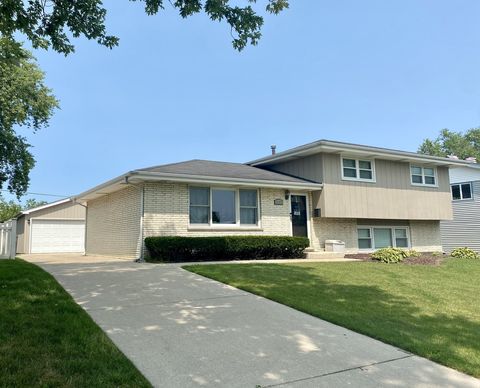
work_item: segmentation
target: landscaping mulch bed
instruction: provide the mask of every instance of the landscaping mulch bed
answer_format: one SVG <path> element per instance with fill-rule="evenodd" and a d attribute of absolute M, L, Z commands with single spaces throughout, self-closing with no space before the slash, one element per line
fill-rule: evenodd
<path fill-rule="evenodd" d="M 427 265 L 436 266 L 440 265 L 446 256 L 442 254 L 443 255 L 435 255 L 432 253 L 423 253 L 418 257 L 412 257 L 404 259 L 400 264 L 413 265 Z M 379 262 L 379 261 L 371 258 L 371 254 L 365 253 L 360 254 L 346 254 L 344 258 L 349 258 L 356 259 L 368 262 Z"/>

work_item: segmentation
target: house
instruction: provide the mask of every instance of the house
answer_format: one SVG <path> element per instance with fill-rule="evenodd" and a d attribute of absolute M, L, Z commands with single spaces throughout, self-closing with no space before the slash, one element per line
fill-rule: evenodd
<path fill-rule="evenodd" d="M 24 211 L 17 216 L 17 253 L 83 253 L 85 244 L 85 220 L 86 210 L 84 205 L 74 203 L 68 198 L 48 204 Z"/>
<path fill-rule="evenodd" d="M 325 249 L 325 240 L 344 240 L 346 252 L 367 251 L 389 246 L 412 248 L 422 251 L 441 251 L 440 220 L 452 219 L 450 195 L 449 170 L 450 166 L 462 166 L 466 162 L 401 151 L 325 140 L 321 140 L 243 164 L 200 160 L 193 160 L 131 171 L 80 194 L 74 200 L 87 205 L 86 254 L 99 254 L 141 258 L 144 253 L 144 238 L 150 236 L 281 235 L 305 236 L 310 239 L 311 249 L 321 251 Z"/>
<path fill-rule="evenodd" d="M 471 162 L 469 165 L 450 169 L 450 175 L 451 197 L 453 212 L 453 220 L 441 221 L 441 234 L 443 247 L 446 252 L 451 252 L 454 248 L 461 247 L 468 247 L 480 252 L 480 165 Z"/>

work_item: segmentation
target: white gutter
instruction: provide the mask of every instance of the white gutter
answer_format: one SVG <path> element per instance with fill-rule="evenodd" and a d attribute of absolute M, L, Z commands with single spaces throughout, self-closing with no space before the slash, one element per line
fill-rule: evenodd
<path fill-rule="evenodd" d="M 220 177 L 184 174 L 160 173 L 141 171 L 136 174 L 131 176 L 132 179 L 136 179 L 156 181 L 184 182 L 214 184 L 236 184 L 240 186 L 251 186 L 271 188 L 289 188 L 311 190 L 320 190 L 324 187 L 322 183 L 299 182 L 268 180 L 245 179 L 241 178 Z"/>
<path fill-rule="evenodd" d="M 66 203 L 71 201 L 70 197 L 65 199 L 59 200 L 55 202 L 50 203 L 43 205 L 30 209 L 22 211 L 19 215 L 26 215 L 36 211 L 41 210 L 54 206 Z"/>
<path fill-rule="evenodd" d="M 413 152 L 402 151 L 347 143 L 335 142 L 326 140 L 323 140 L 297 147 L 281 152 L 251 161 L 246 163 L 247 165 L 256 166 L 277 162 L 285 159 L 297 156 L 301 156 L 307 153 L 325 151 L 358 153 L 382 158 L 391 159 L 394 157 L 408 161 L 413 161 L 425 163 L 426 162 L 449 166 L 466 166 L 471 165 L 471 162 L 427 155 L 418 154 Z"/>

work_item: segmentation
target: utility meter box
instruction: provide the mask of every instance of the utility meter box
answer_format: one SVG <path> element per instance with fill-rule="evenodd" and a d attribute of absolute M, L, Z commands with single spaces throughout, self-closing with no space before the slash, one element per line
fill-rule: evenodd
<path fill-rule="evenodd" d="M 345 250 L 345 242 L 344 242 L 340 240 L 325 240 L 325 251 L 328 252 L 344 252 Z"/>

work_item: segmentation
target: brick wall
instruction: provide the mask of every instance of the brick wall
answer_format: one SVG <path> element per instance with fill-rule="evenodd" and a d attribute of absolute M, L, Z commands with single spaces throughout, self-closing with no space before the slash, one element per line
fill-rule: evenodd
<path fill-rule="evenodd" d="M 357 233 L 357 224 L 356 219 L 325 218 L 324 218 L 312 218 L 311 227 L 311 245 L 316 250 L 325 250 L 325 240 L 340 240 L 345 242 L 345 248 L 347 252 L 355 252 L 358 250 Z"/>
<path fill-rule="evenodd" d="M 87 254 L 111 255 L 134 258 L 138 257 L 141 248 L 142 240 L 140 237 L 141 201 L 141 189 L 137 187 L 127 186 L 126 188 L 111 194 L 103 196 L 98 199 L 88 202 L 86 234 L 87 232 L 86 250 Z"/>
<path fill-rule="evenodd" d="M 429 252 L 438 251 L 442 251 L 441 235 L 440 228 L 440 221 L 434 221 L 410 221 L 410 225 L 411 241 L 412 246 L 415 250 Z"/>
<path fill-rule="evenodd" d="M 189 192 L 187 184 L 175 183 L 145 183 L 144 212 L 144 236 L 165 236 L 169 235 L 192 236 L 235 235 L 291 235 L 291 227 L 289 202 L 284 200 L 283 205 L 274 205 L 274 199 L 284 197 L 284 190 L 278 189 L 260 189 L 260 203 L 261 227 L 246 227 L 241 229 L 237 227 L 205 230 L 200 227 L 189 227 Z"/>

